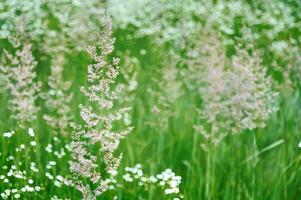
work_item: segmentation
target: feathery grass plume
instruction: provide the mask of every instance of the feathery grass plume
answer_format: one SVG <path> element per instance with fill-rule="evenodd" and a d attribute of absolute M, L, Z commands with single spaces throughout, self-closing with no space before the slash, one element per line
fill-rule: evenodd
<path fill-rule="evenodd" d="M 43 117 L 47 124 L 52 127 L 56 134 L 60 133 L 66 136 L 68 125 L 72 117 L 69 106 L 73 96 L 73 93 L 69 93 L 68 91 L 71 85 L 71 81 L 63 81 L 63 72 L 64 68 L 63 67 L 65 63 L 65 54 L 69 52 L 67 45 L 67 41 L 66 36 L 63 35 L 58 38 L 52 42 L 49 43 L 50 46 L 53 45 L 52 48 L 48 48 L 45 50 L 52 55 L 52 59 L 51 74 L 48 78 L 49 91 L 42 94 L 42 96 L 45 100 L 45 105 L 48 110 L 48 113 L 44 114 Z M 57 41 L 60 44 L 56 44 Z"/>
<path fill-rule="evenodd" d="M 44 36 L 42 45 L 43 51 L 52 57 L 51 75 L 48 80 L 48 84 L 51 90 L 45 95 L 46 99 L 46 106 L 50 112 L 43 117 L 51 127 L 56 128 L 64 134 L 66 134 L 66 129 L 71 118 L 69 104 L 72 98 L 72 94 L 67 94 L 72 82 L 64 81 L 62 75 L 65 62 L 65 58 L 67 54 L 71 54 L 77 51 L 81 51 L 85 47 L 94 43 L 97 39 L 94 34 L 98 28 L 98 19 L 105 13 L 101 2 L 93 0 L 87 2 L 81 0 L 76 2 L 68 0 L 52 0 L 54 1 L 45 2 L 45 7 L 47 7 L 49 12 L 57 21 L 56 28 L 49 29 L 45 28 L 43 35 Z M 45 20 L 45 23 L 48 25 L 53 22 Z"/>
<path fill-rule="evenodd" d="M 269 69 L 269 74 L 271 74 L 275 81 L 286 86 L 290 85 L 293 86 L 300 81 L 295 80 L 291 81 L 292 77 L 297 78 L 295 73 L 298 71 L 294 65 L 297 56 L 300 55 L 300 33 L 296 34 L 290 34 L 301 25 L 300 14 L 294 14 L 294 7 L 287 3 L 280 1 L 269 0 L 267 1 L 259 1 L 250 3 L 241 1 L 219 1 L 215 3 L 209 1 L 204 4 L 206 12 L 206 27 L 210 27 L 222 33 L 224 43 L 232 47 L 234 47 L 240 43 L 247 44 L 252 43 L 264 59 L 263 62 Z M 246 38 L 244 32 L 249 33 Z M 237 40 L 237 37 L 241 37 L 242 40 Z M 238 17 L 240 22 L 238 24 L 237 22 Z M 258 29 L 258 27 L 266 27 L 262 28 Z M 282 36 L 286 34 L 286 38 Z"/>
<path fill-rule="evenodd" d="M 104 5 L 103 1 L 93 0 L 86 1 L 84 0 L 75 1 L 71 0 L 53 0 L 51 1 L 45 2 L 46 7 L 48 8 L 50 13 L 57 21 L 56 28 L 47 30 L 47 28 L 44 33 L 46 46 L 44 45 L 45 49 L 49 48 L 48 43 L 53 43 L 53 41 L 57 41 L 58 44 L 60 44 L 58 38 L 63 36 L 69 45 L 69 49 L 71 49 L 74 51 L 80 51 L 84 48 L 89 45 L 93 45 L 97 39 L 94 33 L 98 30 L 99 24 L 99 18 L 103 17 L 105 13 Z M 48 25 L 54 22 L 46 21 L 47 25 Z"/>
<path fill-rule="evenodd" d="M 116 170 L 119 165 L 122 155 L 115 157 L 114 153 L 120 142 L 132 129 L 130 126 L 122 130 L 116 130 L 114 123 L 122 120 L 124 116 L 131 108 L 121 108 L 115 109 L 119 97 L 120 87 L 116 83 L 116 79 L 119 73 L 119 58 L 113 58 L 112 64 L 108 63 L 108 57 L 114 49 L 114 38 L 112 37 L 111 22 L 106 18 L 103 31 L 99 33 L 99 44 L 96 46 L 90 46 L 87 50 L 89 54 L 96 63 L 88 65 L 88 79 L 89 85 L 86 87 L 81 87 L 81 90 L 93 106 L 88 106 L 80 105 L 80 114 L 84 122 L 84 125 L 71 124 L 74 130 L 72 139 L 71 148 L 73 160 L 70 163 L 70 169 L 74 176 L 70 183 L 83 194 L 83 199 L 95 199 L 109 188 L 105 178 L 111 170 Z M 93 146 L 100 146 L 99 152 L 95 155 L 89 150 Z M 105 167 L 101 173 L 98 169 L 100 161 Z"/>
<path fill-rule="evenodd" d="M 56 134 L 60 133 L 66 136 L 67 132 L 68 125 L 71 119 L 70 107 L 69 107 L 73 94 L 69 94 L 68 91 L 71 85 L 71 82 L 64 81 L 62 75 L 63 69 L 61 65 L 57 64 L 53 64 L 51 68 L 51 74 L 48 78 L 48 84 L 50 89 L 47 93 L 43 95 L 45 99 L 45 105 L 49 111 L 48 113 L 43 115 L 43 119 L 47 122 L 48 125 L 52 127 Z"/>
<path fill-rule="evenodd" d="M 162 67 L 158 72 L 160 79 L 153 79 L 154 85 L 155 83 L 156 88 L 149 88 L 148 91 L 154 99 L 154 104 L 156 104 L 152 106 L 152 112 L 156 114 L 153 120 L 146 122 L 153 127 L 156 127 L 164 130 L 168 125 L 168 121 L 169 117 L 173 116 L 174 114 L 173 106 L 178 99 L 182 96 L 183 92 L 182 82 L 179 80 L 181 71 L 182 70 L 178 69 L 175 62 L 167 63 L 166 61 L 167 66 Z"/>
<path fill-rule="evenodd" d="M 278 109 L 277 100 L 278 93 L 272 91 L 272 82 L 266 73 L 266 69 L 261 64 L 260 57 L 251 45 L 244 48 L 240 47 L 236 48 L 236 54 L 230 59 L 226 57 L 224 49 L 218 37 L 214 35 L 208 35 L 198 41 L 200 42 L 189 53 L 190 57 L 190 61 L 188 62 L 189 68 L 187 75 L 188 79 L 193 82 L 198 84 L 198 91 L 202 99 L 201 107 L 199 110 L 200 124 L 194 126 L 197 132 L 203 136 L 204 140 L 201 146 L 207 154 L 206 159 L 206 174 L 205 195 L 207 199 L 211 199 L 213 182 L 215 178 L 213 174 L 214 164 L 214 159 L 216 155 L 215 149 L 222 140 L 229 134 L 237 134 L 247 129 L 252 129 L 264 127 L 271 113 L 275 112 Z M 199 82 L 194 82 L 197 78 Z M 193 86 L 192 89 L 197 89 Z"/>
<path fill-rule="evenodd" d="M 273 92 L 271 79 L 267 76 L 265 67 L 261 65 L 260 58 L 256 51 L 250 46 L 244 48 L 240 47 L 236 48 L 236 53 L 229 62 L 225 56 L 223 48 L 218 39 L 214 37 L 210 41 L 207 36 L 202 47 L 196 49 L 193 55 L 206 55 L 202 57 L 196 56 L 195 58 L 205 59 L 202 61 L 197 61 L 193 63 L 201 66 L 190 69 L 195 70 L 202 70 L 198 73 L 202 86 L 199 90 L 203 100 L 203 105 L 199 112 L 200 116 L 204 123 L 196 127 L 203 136 L 212 143 L 216 145 L 228 134 L 236 134 L 246 129 L 252 130 L 252 129 L 265 127 L 270 115 L 278 109 L 277 100 L 278 93 Z M 192 80 L 195 78 L 193 75 Z"/>
<path fill-rule="evenodd" d="M 136 57 L 132 57 L 129 53 L 126 53 L 124 57 L 124 61 L 123 65 L 124 67 L 120 69 L 120 74 L 125 82 L 121 84 L 119 84 L 123 87 L 122 98 L 120 98 L 121 103 L 122 102 L 126 102 L 132 104 L 134 100 L 138 85 L 138 75 L 140 71 L 140 65 L 139 61 Z"/>
<path fill-rule="evenodd" d="M 184 75 L 183 80 L 185 85 L 189 90 L 194 91 L 199 91 L 202 87 L 203 83 L 203 79 L 199 77 L 205 77 L 206 68 L 212 66 L 219 66 L 216 68 L 222 68 L 225 61 L 224 49 L 223 49 L 221 44 L 216 36 L 214 36 L 210 33 L 205 32 L 201 34 L 202 36 L 198 36 L 195 41 L 188 44 L 187 53 L 186 59 L 182 59 L 181 65 L 183 65 L 183 75 Z M 186 69 L 184 66 L 187 66 Z"/>
<path fill-rule="evenodd" d="M 119 85 L 121 89 L 119 100 L 119 103 L 123 105 L 129 106 L 134 104 L 137 92 L 138 86 L 138 75 L 140 71 L 141 70 L 139 61 L 136 57 L 132 57 L 129 53 L 130 52 L 126 52 L 123 56 L 124 60 L 123 58 L 124 63 L 121 63 L 123 67 L 120 70 L 120 76 L 122 77 L 122 81 Z M 124 114 L 124 123 L 128 126 L 131 122 L 132 111 Z"/>
<path fill-rule="evenodd" d="M 37 113 L 40 108 L 36 105 L 36 101 L 41 87 L 41 82 L 35 82 L 36 76 L 35 68 L 37 64 L 31 52 L 31 44 L 26 44 L 22 45 L 20 41 L 16 40 L 18 42 L 14 43 L 16 50 L 15 54 L 11 54 L 4 50 L 5 55 L 4 64 L 0 68 L 5 85 L 5 88 L 10 92 L 11 98 L 9 102 L 9 106 L 12 112 L 12 116 L 20 128 L 25 128 L 29 124 L 35 120 Z"/>

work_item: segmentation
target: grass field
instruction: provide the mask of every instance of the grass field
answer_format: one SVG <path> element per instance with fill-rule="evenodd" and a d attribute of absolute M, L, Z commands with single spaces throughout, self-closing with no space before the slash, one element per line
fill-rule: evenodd
<path fill-rule="evenodd" d="M 298 145 L 301 140 L 300 50 L 301 44 L 301 5 L 296 1 L 242 1 L 236 4 L 232 1 L 204 1 L 157 0 L 158 5 L 149 1 L 130 1 L 110 0 L 100 3 L 96 1 L 73 3 L 69 1 L 24 1 L 23 7 L 16 0 L 0 2 L 0 25 L 1 29 L 0 52 L 2 56 L 0 67 L 0 199 L 147 199 L 151 200 L 166 199 L 187 199 L 191 200 L 208 199 L 296 200 L 300 198 L 301 188 L 301 150 Z M 119 76 L 115 79 L 106 74 L 111 69 L 119 69 L 114 65 L 105 67 L 95 73 L 114 81 L 109 89 L 113 91 L 120 83 L 123 88 L 112 109 L 108 107 L 103 108 L 80 91 L 81 86 L 90 87 L 102 78 L 92 82 L 88 81 L 87 65 L 104 61 L 112 63 L 113 56 L 120 58 Z M 115 50 L 98 61 L 93 60 L 85 50 L 89 45 L 100 46 L 95 53 L 102 55 L 104 44 L 111 44 L 105 36 L 96 39 L 97 31 L 108 34 L 104 26 L 104 9 L 112 21 Z M 89 114 L 83 115 L 81 104 L 85 106 L 92 105 L 91 109 L 100 117 L 118 112 L 119 108 L 132 107 L 129 111 L 121 114 L 120 120 L 112 120 L 113 128 L 106 128 L 105 117 L 98 121 L 96 125 L 88 126 L 87 121 L 94 119 Z M 104 144 L 119 137 L 118 131 L 127 127 L 133 127 L 129 134 L 112 151 L 115 158 L 122 152 L 122 158 L 115 170 L 113 158 L 106 157 L 111 150 L 103 150 Z M 85 196 L 69 180 L 77 181 L 93 190 L 104 181 L 109 185 L 101 195 Z M 102 130 L 109 130 L 111 140 L 82 135 L 76 138 L 81 129 L 88 135 L 90 129 L 100 135 Z M 78 155 L 72 141 L 83 142 L 85 150 L 91 153 L 82 157 L 94 162 L 85 161 Z M 70 160 L 82 165 L 79 171 L 70 169 Z M 93 183 L 91 173 L 100 173 L 102 177 Z M 80 130 L 70 127 L 71 122 L 82 125 Z M 104 89 L 98 91 L 99 98 L 105 96 Z M 164 176 L 181 182 L 167 180 L 159 182 Z M 6 51 L 17 59 L 17 63 L 7 56 Z M 40 89 L 36 89 L 34 83 L 41 83 Z M 70 14 L 64 22 L 64 12 Z M 138 175 L 141 171 L 138 164 L 142 165 L 143 174 Z M 7 69 L 21 69 L 19 73 Z M 91 159 L 90 154 L 96 156 L 96 160 Z M 16 39 L 21 45 L 13 44 Z M 136 5 L 137 12 L 130 5 Z M 30 58 L 31 52 L 36 64 Z M 46 119 L 49 115 L 53 123 Z M 96 138 L 97 143 L 89 142 Z M 89 169 L 94 163 L 96 168 Z M 53 66 L 59 66 L 56 71 Z M 41 19 L 41 24 L 36 19 Z"/>

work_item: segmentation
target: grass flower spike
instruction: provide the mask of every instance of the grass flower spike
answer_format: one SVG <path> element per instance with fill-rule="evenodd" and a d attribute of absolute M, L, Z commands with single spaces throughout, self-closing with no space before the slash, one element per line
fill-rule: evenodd
<path fill-rule="evenodd" d="M 10 108 L 12 112 L 12 118 L 14 118 L 20 128 L 24 128 L 36 119 L 36 114 L 40 108 L 36 105 L 36 101 L 41 87 L 41 82 L 35 82 L 36 76 L 35 70 L 37 63 L 34 58 L 31 52 L 31 44 L 20 45 L 18 41 L 18 46 L 15 47 L 18 49 L 14 55 L 9 53 L 5 50 L 6 60 L 5 65 L 0 67 L 0 70 L 2 74 L 6 89 L 10 92 L 11 97 L 10 104 Z"/>
<path fill-rule="evenodd" d="M 88 78 L 89 86 L 80 88 L 91 104 L 91 106 L 80 105 L 80 115 L 84 122 L 83 125 L 72 124 L 74 131 L 71 146 L 73 159 L 70 163 L 70 168 L 74 176 L 72 183 L 83 195 L 83 199 L 95 199 L 109 188 L 105 180 L 105 176 L 112 170 L 116 170 L 119 165 L 122 156 L 115 157 L 114 153 L 122 139 L 131 131 L 131 127 L 121 130 L 116 130 L 114 123 L 122 120 L 124 115 L 128 112 L 130 108 L 123 108 L 115 109 L 115 102 L 117 105 L 120 89 L 115 81 L 119 73 L 119 58 L 113 58 L 112 64 L 107 63 L 108 57 L 112 52 L 114 48 L 114 38 L 112 38 L 111 22 L 106 18 L 103 31 L 99 35 L 99 46 L 88 47 L 87 51 L 95 63 L 88 66 Z M 99 147 L 99 152 L 94 155 L 90 150 L 91 146 Z M 98 169 L 98 163 L 102 162 L 104 168 L 102 174 Z M 92 189 L 87 182 L 92 183 L 93 187 Z"/>

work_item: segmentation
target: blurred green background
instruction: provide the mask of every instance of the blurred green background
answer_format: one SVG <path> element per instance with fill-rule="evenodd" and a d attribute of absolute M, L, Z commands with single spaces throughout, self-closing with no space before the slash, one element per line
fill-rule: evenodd
<path fill-rule="evenodd" d="M 121 74 L 118 81 L 127 84 L 122 71 L 129 67 L 125 62 L 128 57 L 136 59 L 137 87 L 131 94 L 132 99 L 123 103 L 132 107 L 131 118 L 134 129 L 128 137 L 123 140 L 118 151 L 123 153 L 123 159 L 120 165 L 120 174 L 124 173 L 124 167 L 141 163 L 146 174 L 155 174 L 169 167 L 182 178 L 180 189 L 184 199 L 293 199 L 299 199 L 301 179 L 300 149 L 298 145 L 301 138 L 300 122 L 301 112 L 299 71 L 301 66 L 299 61 L 301 34 L 301 5 L 299 1 L 284 1 L 278 0 L 258 1 L 201 1 L 159 0 L 157 5 L 152 5 L 151 0 L 144 4 L 133 1 L 114 1 L 104 2 L 79 2 L 91 9 L 96 7 L 107 10 L 107 14 L 112 17 L 114 35 L 116 39 L 114 56 L 121 58 Z M 271 115 L 265 128 L 259 128 L 252 130 L 243 130 L 240 134 L 227 136 L 210 155 L 210 166 L 208 166 L 208 154 L 200 146 L 205 140 L 193 127 L 201 122 L 197 108 L 202 107 L 202 98 L 196 90 L 192 90 L 183 84 L 180 97 L 168 105 L 173 114 L 157 113 L 153 111 L 153 107 L 160 104 L 160 99 L 152 94 L 149 89 L 161 92 L 157 80 L 163 80 L 160 70 L 174 64 L 177 69 L 186 68 L 181 62 L 186 59 L 188 49 L 193 46 L 200 35 L 208 31 L 217 33 L 223 42 L 228 58 L 235 54 L 235 45 L 251 43 L 260 53 L 262 61 L 273 81 L 273 89 L 279 93 L 279 110 Z M 15 131 L 15 135 L 10 140 L 0 135 L 0 175 L 8 172 L 3 166 L 12 166 L 20 161 L 24 164 L 21 170 L 26 170 L 35 183 L 42 186 L 43 190 L 34 194 L 28 193 L 22 195 L 21 199 L 50 199 L 55 196 L 60 198 L 81 199 L 80 193 L 68 186 L 56 187 L 54 182 L 45 176 L 46 171 L 45 167 L 50 160 L 55 160 L 57 164 L 50 172 L 54 175 L 70 176 L 69 165 L 70 153 L 66 150 L 66 156 L 59 159 L 51 153 L 45 152 L 45 148 L 50 142 L 58 151 L 71 141 L 71 131 L 67 136 L 57 135 L 59 141 L 55 141 L 52 128 L 47 125 L 42 116 L 47 111 L 42 98 L 36 102 L 41 107 L 36 120 L 31 125 L 35 132 L 36 147 L 26 145 L 25 154 L 16 154 L 16 148 L 21 144 L 29 144 L 30 140 L 26 130 L 19 129 L 14 120 L 8 106 L 11 96 L 0 79 L 1 88 L 0 101 L 0 132 Z M 52 39 L 44 33 L 49 29 L 59 34 L 64 34 L 68 40 L 64 44 L 69 51 L 64 52 L 63 79 L 72 83 L 67 93 L 73 93 L 73 97 L 69 105 L 71 109 L 72 120 L 81 124 L 78 105 L 87 103 L 87 100 L 80 91 L 79 87 L 87 84 L 87 66 L 91 62 L 83 46 L 95 43 L 88 40 L 84 45 L 77 46 L 80 39 L 91 36 L 77 30 L 78 36 L 61 28 L 70 24 L 61 23 L 57 10 L 51 8 L 52 4 L 63 10 L 63 5 L 70 7 L 70 19 L 83 17 L 83 8 L 76 3 L 49 1 L 38 1 L 43 15 L 37 14 L 39 20 L 48 22 L 46 28 L 42 26 L 42 32 L 32 36 L 27 36 L 36 28 L 30 18 L 37 15 L 28 15 L 29 25 L 25 25 L 25 37 L 33 46 L 33 54 L 38 63 L 36 68 L 37 80 L 43 82 L 42 91 L 48 92 L 47 80 L 51 73 L 51 65 L 56 56 L 45 50 L 46 41 Z M 160 188 L 152 187 L 144 190 L 135 183 L 125 183 L 119 175 L 118 180 L 122 181 L 122 187 L 115 191 L 106 192 L 100 199 L 112 199 L 116 194 L 119 199 L 169 199 Z M 17 6 L 20 1 L 15 4 L 4 1 L 0 6 L 0 26 L 9 25 L 7 29 L 12 34 L 17 31 L 13 17 L 4 15 Z M 23 187 L 27 182 L 11 179 L 8 185 L 0 178 L 0 193 L 6 189 Z M 3 36 L 0 42 L 0 54 L 6 49 L 11 52 L 15 51 L 8 37 Z M 181 32 L 179 28 L 181 24 L 186 25 L 193 22 L 192 29 L 184 28 L 187 32 L 179 38 L 173 36 Z M 18 17 L 24 13 L 33 13 L 29 5 L 28 9 L 18 8 L 14 12 Z M 88 19 L 98 25 L 102 22 L 92 12 Z M 285 48 L 277 52 L 274 47 L 276 42 L 285 42 Z M 35 162 L 40 172 L 34 173 L 30 168 L 31 161 Z M 156 122 L 165 121 L 164 126 L 159 125 L 151 126 L 148 122 Z M 15 160 L 8 162 L 8 155 L 15 155 Z M 251 38 L 245 37 L 244 30 L 251 32 Z M 117 10 L 130 8 L 138 12 Z M 171 28 L 175 30 L 169 35 L 165 35 Z M 241 5 L 236 8 L 232 6 L 235 2 Z M 269 24 L 273 15 L 276 22 Z M 249 19 L 257 17 L 254 23 Z M 179 75 L 179 82 L 184 79 Z"/>

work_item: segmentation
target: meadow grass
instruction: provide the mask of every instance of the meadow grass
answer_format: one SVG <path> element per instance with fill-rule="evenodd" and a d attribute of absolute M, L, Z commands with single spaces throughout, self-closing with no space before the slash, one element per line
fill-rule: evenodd
<path fill-rule="evenodd" d="M 112 199 L 116 196 L 120 199 L 158 200 L 166 198 L 163 191 L 156 187 L 144 189 L 136 183 L 125 182 L 121 176 L 128 166 L 134 167 L 139 162 L 143 167 L 143 171 L 148 175 L 157 174 L 162 171 L 169 168 L 182 177 L 180 191 L 184 199 L 199 200 L 203 199 L 244 200 L 281 200 L 285 199 L 296 200 L 300 198 L 301 187 L 301 150 L 298 144 L 301 138 L 301 103 L 300 86 L 295 86 L 291 91 L 284 87 L 279 90 L 279 110 L 271 115 L 264 128 L 258 128 L 251 130 L 243 130 L 240 134 L 229 135 L 215 147 L 208 143 L 208 151 L 204 151 L 200 144 L 207 142 L 193 127 L 201 121 L 197 110 L 202 104 L 202 98 L 199 94 L 184 87 L 183 94 L 172 105 L 173 115 L 169 116 L 165 128 L 158 126 L 150 126 L 148 122 L 154 120 L 160 121 L 164 117 L 153 112 L 152 107 L 158 103 L 157 99 L 152 96 L 147 89 L 159 87 L 153 79 L 161 79 L 156 70 L 165 62 L 168 46 L 164 48 L 154 45 L 153 38 L 147 36 L 138 38 L 125 36 L 132 34 L 132 28 L 128 26 L 128 30 L 117 29 L 114 33 L 116 43 L 114 55 L 121 56 L 121 68 L 123 61 L 122 55 L 126 52 L 138 59 L 140 68 L 137 78 L 138 85 L 133 101 L 124 103 L 133 108 L 130 112 L 133 130 L 121 143 L 118 152 L 123 152 L 123 158 L 120 164 L 118 180 L 123 184 L 115 191 L 107 191 L 98 199 Z M 81 194 L 73 188 L 63 183 L 56 185 L 55 180 L 46 175 L 49 171 L 54 177 L 59 175 L 67 178 L 71 176 L 68 161 L 72 158 L 67 146 L 71 141 L 71 128 L 68 128 L 69 135 L 53 135 L 53 130 L 43 119 L 42 114 L 47 112 L 43 105 L 43 100 L 39 99 L 38 103 L 41 107 L 37 118 L 30 127 L 34 130 L 34 136 L 30 136 L 27 129 L 18 128 L 16 121 L 11 119 L 12 114 L 8 106 L 11 96 L 0 87 L 0 175 L 13 165 L 22 164 L 18 171 L 25 170 L 34 183 L 42 189 L 37 192 L 22 195 L 22 199 L 50 199 L 56 196 L 60 198 L 81 199 Z M 73 121 L 81 123 L 79 104 L 86 104 L 87 100 L 79 90 L 80 86 L 87 85 L 86 66 L 91 62 L 87 54 L 83 52 L 72 53 L 66 55 L 63 74 L 63 79 L 72 82 L 69 92 L 74 93 L 70 105 Z M 37 79 L 43 83 L 42 91 L 47 91 L 47 79 L 50 74 L 50 58 L 43 56 L 37 44 L 33 44 L 33 53 L 38 62 L 37 69 Z M 12 178 L 8 184 L 0 177 L 0 193 L 5 191 L 8 186 L 20 188 L 27 184 L 28 179 L 20 181 Z M 12 48 L 6 40 L 0 40 L 0 49 L 8 49 Z M 9 138 L 5 137 L 2 133 L 12 132 L 16 133 Z M 15 152 L 23 143 L 25 147 L 20 154 Z M 32 167 L 32 161 L 40 172 L 35 173 Z M 65 154 L 59 158 L 54 152 L 61 153 L 62 148 Z M 52 151 L 44 150 L 52 143 Z M 97 146 L 89 150 L 94 152 L 98 151 Z M 263 62 L 270 63 L 268 55 Z M 50 167 L 49 161 L 56 161 L 54 165 Z M 227 53 L 231 52 L 234 48 L 228 47 Z M 9 155 L 17 155 L 13 159 L 9 159 Z M 100 163 L 99 170 L 103 170 Z"/>
<path fill-rule="evenodd" d="M 143 47 L 150 53 L 145 56 L 139 55 L 137 51 L 140 41 L 136 41 L 138 45 L 133 44 L 130 49 L 139 59 L 143 63 L 141 72 L 139 74 L 139 83 L 132 110 L 132 124 L 135 128 L 131 134 L 123 141 L 119 150 L 124 154 L 120 169 L 126 166 L 132 166 L 136 163 L 141 163 L 147 173 L 152 174 L 169 167 L 182 177 L 181 191 L 186 199 L 297 199 L 300 191 L 300 151 L 297 146 L 300 138 L 300 96 L 298 90 L 288 94 L 284 90 L 280 96 L 280 110 L 271 116 L 266 128 L 249 131 L 245 131 L 241 134 L 228 137 L 214 149 L 210 153 L 210 159 L 207 152 L 203 151 L 200 146 L 202 139 L 195 131 L 192 126 L 197 123 L 198 118 L 195 106 L 199 104 L 200 99 L 194 94 L 188 92 L 175 103 L 174 108 L 176 114 L 168 119 L 168 128 L 164 130 L 149 127 L 144 123 L 152 117 L 161 118 L 153 115 L 150 108 L 154 103 L 145 89 L 151 86 L 150 77 L 157 74 L 151 72 L 155 64 L 160 64 L 160 58 L 152 57 L 154 53 L 151 45 L 145 42 Z M 89 62 L 85 55 L 80 55 L 72 56 L 65 69 L 64 79 L 73 81 L 71 90 L 74 94 L 71 104 L 72 112 L 75 116 L 75 120 L 79 120 L 78 104 L 84 101 L 77 87 L 86 83 L 84 66 Z M 9 118 L 10 112 L 6 106 L 9 100 L 8 95 L 3 94 L 1 98 L 0 132 L 5 132 L 9 130 L 15 130 L 19 136 L 11 141 L 2 137 L 0 139 L 1 154 L 0 158 L 1 166 L 6 165 L 6 157 L 18 146 L 28 140 L 26 131 L 18 131 L 15 125 Z M 18 158 L 28 166 L 30 161 L 36 162 L 38 166 L 45 166 L 46 160 L 56 160 L 55 156 L 45 155 L 44 149 L 53 138 L 52 131 L 41 118 L 34 125 L 37 144 L 36 152 L 30 151 Z M 37 176 L 35 181 L 45 187 L 36 197 L 29 196 L 24 199 L 49 199 L 55 195 L 75 199 L 80 199 L 80 194 L 75 190 L 65 186 L 58 188 L 50 184 L 48 179 L 44 176 Z M 157 199 L 161 197 L 157 190 L 143 191 L 137 186 L 133 185 L 119 192 L 118 196 L 122 199 Z M 70 156 L 67 152 L 67 156 L 57 162 L 55 173 L 63 175 L 69 173 L 68 160 Z M 55 147 L 58 149 L 70 142 L 70 136 L 60 138 L 61 142 Z M 40 75 L 49 73 L 45 67 L 38 68 Z M 0 191 L 4 187 L 0 185 Z M 124 47 L 120 47 L 121 52 Z M 101 197 L 105 199 L 109 197 Z"/>

